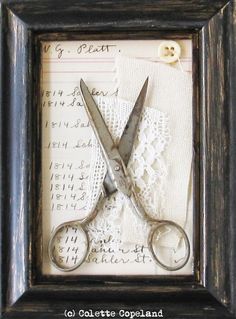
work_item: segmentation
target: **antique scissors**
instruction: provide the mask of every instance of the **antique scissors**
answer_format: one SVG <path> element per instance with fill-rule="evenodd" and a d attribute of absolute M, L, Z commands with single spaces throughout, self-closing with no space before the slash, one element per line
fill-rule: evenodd
<path fill-rule="evenodd" d="M 115 145 L 110 133 L 96 104 L 82 78 L 80 84 L 81 93 L 91 126 L 101 147 L 103 156 L 107 166 L 107 172 L 103 182 L 103 189 L 96 205 L 89 215 L 84 219 L 64 223 L 58 226 L 54 231 L 51 237 L 48 248 L 49 256 L 51 263 L 58 269 L 62 271 L 71 271 L 79 267 L 86 259 L 90 250 L 90 241 L 86 226 L 90 221 L 94 219 L 102 208 L 107 198 L 112 194 L 118 191 L 122 193 L 128 200 L 134 212 L 140 217 L 151 224 L 148 240 L 148 246 L 153 258 L 159 266 L 170 271 L 174 271 L 183 268 L 189 260 L 190 254 L 190 244 L 186 233 L 182 227 L 172 221 L 166 220 L 158 220 L 151 217 L 146 213 L 137 195 L 133 184 L 127 170 L 127 165 L 129 161 L 133 147 L 133 145 L 146 95 L 148 83 L 148 78 L 145 82 L 136 101 L 120 140 L 119 145 Z M 168 239 L 177 241 L 174 249 L 166 245 Z"/>

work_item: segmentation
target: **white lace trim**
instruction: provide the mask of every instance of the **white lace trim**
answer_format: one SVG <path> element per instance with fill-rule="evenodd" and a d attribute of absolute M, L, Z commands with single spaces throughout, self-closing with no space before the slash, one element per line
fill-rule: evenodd
<path fill-rule="evenodd" d="M 167 169 L 162 157 L 163 152 L 169 143 L 170 137 L 168 126 L 168 118 L 166 114 L 155 109 L 146 107 L 142 112 L 140 124 L 134 146 L 128 166 L 128 170 L 135 186 L 136 191 L 147 213 L 154 217 L 158 218 L 162 215 L 164 206 L 165 196 L 164 182 L 167 175 Z M 93 245 L 103 239 L 103 246 L 118 249 L 120 243 L 127 242 L 143 243 L 146 239 L 147 232 L 149 228 L 148 224 L 132 213 L 125 202 L 123 195 L 118 193 L 114 195 L 107 201 L 104 210 L 87 226 L 93 241 Z M 110 131 L 115 143 L 118 143 L 133 107 L 132 103 L 117 98 L 99 97 L 97 101 L 101 113 Z M 88 211 L 94 206 L 100 194 L 103 182 L 107 169 L 99 144 L 93 134 L 93 151 L 91 161 L 91 166 L 89 184 L 90 193 L 88 205 Z"/>
<path fill-rule="evenodd" d="M 153 217 L 159 218 L 164 206 L 164 181 L 167 175 L 167 169 L 162 157 L 162 154 L 170 140 L 170 135 L 168 127 L 168 120 L 167 115 L 152 108 L 145 108 L 145 109 L 142 115 L 137 137 L 128 167 L 129 172 L 136 187 L 136 191 L 147 213 Z"/>

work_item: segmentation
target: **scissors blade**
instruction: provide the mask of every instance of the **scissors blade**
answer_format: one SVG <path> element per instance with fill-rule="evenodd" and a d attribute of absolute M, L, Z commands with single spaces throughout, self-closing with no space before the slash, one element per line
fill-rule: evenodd
<path fill-rule="evenodd" d="M 80 86 L 82 94 L 83 99 L 85 103 L 84 104 L 90 123 L 99 142 L 101 146 L 109 158 L 112 158 L 112 155 L 113 151 L 116 147 L 113 140 L 111 135 L 101 114 L 95 102 L 86 85 L 82 79 L 80 81 Z"/>
<path fill-rule="evenodd" d="M 118 149 L 121 156 L 123 160 L 126 167 L 128 163 L 130 158 L 133 147 L 135 137 L 136 137 L 137 130 L 141 114 L 146 96 L 148 84 L 148 77 L 147 77 L 136 101 L 125 128 L 122 134 L 119 144 Z"/>
<path fill-rule="evenodd" d="M 135 103 L 124 130 L 121 137 L 118 148 L 120 154 L 122 158 L 125 165 L 127 166 L 128 163 L 130 158 L 133 147 L 135 137 L 136 137 L 137 130 L 140 119 L 140 117 L 146 96 L 148 84 L 148 76 L 146 80 L 147 81 L 145 81 L 137 99 Z M 114 193 L 116 190 L 116 188 L 110 177 L 109 173 L 107 172 L 105 176 L 103 185 L 107 193 L 110 194 Z"/>
<path fill-rule="evenodd" d="M 126 172 L 126 168 L 117 148 L 108 129 L 100 112 L 87 87 L 83 80 L 81 78 L 80 83 L 80 87 L 84 104 L 85 109 L 89 118 L 89 120 L 95 135 L 101 147 L 111 180 L 114 184 L 117 190 L 121 191 L 124 195 L 130 196 L 131 192 L 129 183 Z"/>

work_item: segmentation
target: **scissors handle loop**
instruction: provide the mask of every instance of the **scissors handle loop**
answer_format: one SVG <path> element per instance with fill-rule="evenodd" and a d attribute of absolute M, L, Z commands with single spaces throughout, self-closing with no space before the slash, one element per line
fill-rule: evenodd
<path fill-rule="evenodd" d="M 188 261 L 190 256 L 190 245 L 188 237 L 186 233 L 182 227 L 176 223 L 172 221 L 166 220 L 158 220 L 151 217 L 147 214 L 142 205 L 135 191 L 133 191 L 129 199 L 136 214 L 141 218 L 146 220 L 152 224 L 152 227 L 149 236 L 148 242 L 149 248 L 154 259 L 163 269 L 170 271 L 175 271 L 180 269 L 184 267 Z"/>
<path fill-rule="evenodd" d="M 67 272 L 74 270 L 84 263 L 89 253 L 90 247 L 90 242 L 87 231 L 86 225 L 94 219 L 103 206 L 106 198 L 103 192 L 101 192 L 99 199 L 97 203 L 89 215 L 82 219 L 77 220 L 64 223 L 58 226 L 54 231 L 51 236 L 48 247 L 48 253 L 51 264 L 60 271 Z"/>
<path fill-rule="evenodd" d="M 183 268 L 187 263 L 190 257 L 190 243 L 187 235 L 183 228 L 175 222 L 166 220 L 156 222 L 153 226 L 149 234 L 148 243 L 149 248 L 152 255 L 157 264 L 167 271 L 176 271 Z"/>

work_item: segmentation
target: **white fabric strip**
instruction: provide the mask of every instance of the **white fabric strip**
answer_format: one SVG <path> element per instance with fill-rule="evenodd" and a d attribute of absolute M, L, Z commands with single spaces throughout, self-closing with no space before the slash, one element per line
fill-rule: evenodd
<path fill-rule="evenodd" d="M 166 151 L 163 155 L 167 168 L 168 175 L 165 181 L 166 200 L 162 214 L 162 219 L 169 219 L 178 223 L 182 226 L 186 225 L 186 220 L 188 205 L 188 194 L 192 156 L 192 80 L 191 76 L 167 65 L 140 60 L 127 57 L 118 56 L 116 62 L 117 75 L 119 91 L 118 92 L 118 97 L 129 101 L 135 100 L 146 78 L 149 77 L 148 91 L 145 104 L 151 107 L 168 114 L 170 131 L 172 137 L 169 145 Z M 158 197 L 161 194 L 156 194 L 158 203 Z"/>

